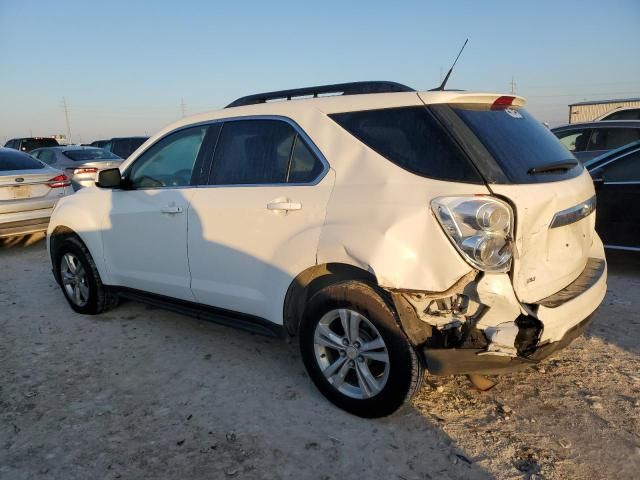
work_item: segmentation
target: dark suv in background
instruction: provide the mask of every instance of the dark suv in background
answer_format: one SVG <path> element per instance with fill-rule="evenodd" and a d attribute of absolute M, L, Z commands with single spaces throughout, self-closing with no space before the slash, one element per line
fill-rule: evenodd
<path fill-rule="evenodd" d="M 54 138 L 46 137 L 26 137 L 24 138 L 18 138 L 12 139 L 5 143 L 5 147 L 25 152 L 29 152 L 33 150 L 38 148 L 59 146 L 59 144 Z"/>
<path fill-rule="evenodd" d="M 145 136 L 138 136 L 134 137 L 118 137 L 107 140 L 98 140 L 91 143 L 91 146 L 102 148 L 111 152 L 121 158 L 125 159 L 150 137 Z"/>

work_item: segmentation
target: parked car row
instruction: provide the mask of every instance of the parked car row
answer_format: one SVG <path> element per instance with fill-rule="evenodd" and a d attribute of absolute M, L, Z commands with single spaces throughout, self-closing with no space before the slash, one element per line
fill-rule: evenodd
<path fill-rule="evenodd" d="M 46 230 L 54 207 L 59 199 L 73 192 L 70 179 L 63 171 L 50 166 L 24 152 L 18 150 L 6 148 L 0 148 L 0 237 L 28 234 Z"/>
<path fill-rule="evenodd" d="M 31 151 L 31 155 L 49 165 L 53 165 L 56 168 L 64 170 L 71 179 L 72 185 L 75 190 L 83 187 L 92 186 L 95 182 L 96 175 L 99 170 L 106 168 L 113 168 L 118 166 L 124 159 L 104 149 L 100 148 L 80 146 L 57 147 L 41 148 Z"/>
<path fill-rule="evenodd" d="M 88 145 L 82 146 L 91 146 L 101 148 L 110 152 L 116 155 L 124 160 L 149 138 L 145 136 L 135 136 L 133 137 L 116 137 L 106 140 L 97 140 Z M 26 152 L 30 152 L 39 148 L 50 147 L 65 146 L 58 143 L 56 139 L 49 137 L 26 137 L 24 138 L 15 138 L 6 142 L 5 148 L 10 148 Z"/>

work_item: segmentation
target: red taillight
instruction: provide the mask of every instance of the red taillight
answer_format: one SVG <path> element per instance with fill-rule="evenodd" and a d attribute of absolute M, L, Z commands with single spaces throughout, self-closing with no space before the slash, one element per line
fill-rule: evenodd
<path fill-rule="evenodd" d="M 70 179 L 64 174 L 55 177 L 49 180 L 50 181 L 46 184 L 51 188 L 60 188 L 70 186 Z"/>
<path fill-rule="evenodd" d="M 516 97 L 510 96 L 499 96 L 493 103 L 491 109 L 498 109 L 505 108 L 511 106 L 515 98 Z"/>
<path fill-rule="evenodd" d="M 98 170 L 97 168 L 77 168 L 73 170 L 73 174 L 75 175 L 91 173 L 95 174 Z"/>

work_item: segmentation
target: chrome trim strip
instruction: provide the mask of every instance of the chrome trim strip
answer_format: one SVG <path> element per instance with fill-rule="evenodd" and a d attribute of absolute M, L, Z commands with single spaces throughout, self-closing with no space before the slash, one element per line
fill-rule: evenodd
<path fill-rule="evenodd" d="M 610 182 L 604 181 L 603 184 L 606 185 L 636 185 L 640 184 L 640 181 L 624 181 Z"/>
<path fill-rule="evenodd" d="M 625 246 L 609 245 L 605 244 L 604 247 L 607 249 L 617 250 L 632 251 L 636 251 L 640 252 L 640 247 L 629 247 Z"/>
<path fill-rule="evenodd" d="M 596 209 L 596 197 L 595 195 L 587 200 L 579 204 L 556 213 L 551 222 L 549 228 L 556 228 L 568 225 L 579 221 L 593 213 Z"/>

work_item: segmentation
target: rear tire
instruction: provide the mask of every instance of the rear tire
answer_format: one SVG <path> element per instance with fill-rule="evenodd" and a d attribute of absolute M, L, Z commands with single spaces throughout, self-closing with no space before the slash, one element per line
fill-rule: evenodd
<path fill-rule="evenodd" d="M 357 416 L 372 418 L 390 415 L 411 399 L 420 386 L 423 378 L 423 368 L 414 350 L 400 327 L 394 310 L 385 299 L 384 292 L 375 285 L 358 281 L 347 281 L 334 284 L 320 290 L 312 297 L 301 321 L 299 338 L 301 353 L 306 369 L 317 388 L 335 405 Z"/>
<path fill-rule="evenodd" d="M 92 315 L 104 312 L 116 306 L 118 302 L 117 297 L 110 292 L 108 288 L 103 285 L 96 266 L 89 251 L 80 239 L 70 235 L 58 241 L 53 256 L 53 265 L 55 274 L 64 295 L 72 309 L 78 313 Z"/>

